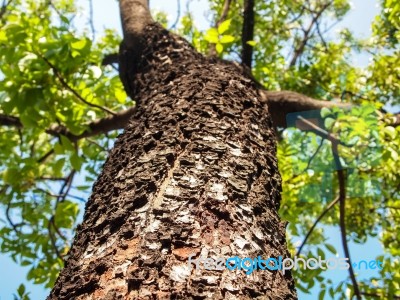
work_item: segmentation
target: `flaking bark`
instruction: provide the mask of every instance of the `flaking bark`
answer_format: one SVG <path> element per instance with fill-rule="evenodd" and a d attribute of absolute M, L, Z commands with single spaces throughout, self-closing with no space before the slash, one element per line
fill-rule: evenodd
<path fill-rule="evenodd" d="M 83 222 L 78 230 L 67 261 L 48 299 L 293 299 L 297 298 L 292 277 L 279 271 L 254 271 L 251 276 L 238 271 L 197 270 L 188 268 L 188 255 L 195 252 L 196 257 L 267 257 L 289 256 L 285 240 L 285 225 L 276 214 L 280 204 L 281 180 L 277 165 L 275 139 L 270 117 L 252 80 L 241 74 L 235 66 L 208 59 L 199 54 L 184 40 L 169 33 L 155 23 L 146 27 L 140 39 L 143 49 L 139 51 L 126 44 L 121 47 L 120 63 L 121 77 L 128 94 L 137 101 L 137 108 L 123 134 L 119 136 L 94 187 L 86 208 Z"/>

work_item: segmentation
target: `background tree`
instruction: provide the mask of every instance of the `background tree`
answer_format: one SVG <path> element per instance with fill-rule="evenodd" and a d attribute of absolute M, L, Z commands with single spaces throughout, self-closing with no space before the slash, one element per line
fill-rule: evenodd
<path fill-rule="evenodd" d="M 373 38 L 359 41 L 346 29 L 333 38 L 325 29 L 344 17 L 350 8 L 347 1 L 296 2 L 292 1 L 266 2 L 256 1 L 253 34 L 251 34 L 251 13 L 242 18 L 244 3 L 237 1 L 211 1 L 210 7 L 214 13 L 214 28 L 203 32 L 196 29 L 189 12 L 183 16 L 176 32 L 187 38 L 201 53 L 213 54 L 240 61 L 242 56 L 252 52 L 252 75 L 268 90 L 292 90 L 314 98 L 329 100 L 337 98 L 357 106 L 346 112 L 333 109 L 323 109 L 321 118 L 335 139 L 313 127 L 314 132 L 279 128 L 278 160 L 283 179 L 283 198 L 280 211 L 282 217 L 290 221 L 288 231 L 292 237 L 306 236 L 314 221 L 323 214 L 319 222 L 329 225 L 339 224 L 342 216 L 335 197 L 344 187 L 336 181 L 337 171 L 331 151 L 331 142 L 339 141 L 352 147 L 338 146 L 342 165 L 348 169 L 346 176 L 347 201 L 341 203 L 346 212 L 346 228 L 350 241 L 364 243 L 368 237 L 379 236 L 385 251 L 379 259 L 384 260 L 384 269 L 376 277 L 357 282 L 361 293 L 368 297 L 394 298 L 399 286 L 398 262 L 395 258 L 399 252 L 398 161 L 398 118 L 389 116 L 381 107 L 399 104 L 399 6 L 393 1 L 381 1 L 382 12 L 373 23 Z M 108 61 L 114 62 L 111 54 L 116 53 L 120 40 L 114 32 L 106 31 L 104 37 L 94 40 L 91 31 L 76 30 L 73 20 L 76 10 L 74 3 L 66 1 L 5 1 L 1 13 L 1 116 L 2 201 L 4 208 L 1 249 L 23 265 L 32 266 L 27 278 L 52 286 L 62 263 L 62 256 L 67 253 L 78 213 L 78 201 L 85 201 L 82 196 L 75 197 L 79 190 L 88 190 L 103 163 L 118 128 L 123 128 L 132 112 L 116 71 L 110 66 L 101 66 Z M 323 107 L 328 105 L 290 93 L 262 92 L 277 126 L 285 127 L 286 113 Z M 333 285 L 321 270 L 297 272 L 297 288 L 306 291 L 319 281 L 321 294 L 340 295 L 353 290 L 355 281 L 345 280 L 338 285 Z M 341 245 L 326 245 L 325 226 L 312 232 L 301 252 L 307 257 L 333 252 Z M 373 59 L 367 67 L 359 68 L 352 65 L 351 58 L 357 51 L 373 53 Z M 83 174 L 86 178 L 76 179 L 76 174 Z M 297 116 L 289 115 L 289 124 Z M 162 22 L 164 15 L 157 15 Z"/>

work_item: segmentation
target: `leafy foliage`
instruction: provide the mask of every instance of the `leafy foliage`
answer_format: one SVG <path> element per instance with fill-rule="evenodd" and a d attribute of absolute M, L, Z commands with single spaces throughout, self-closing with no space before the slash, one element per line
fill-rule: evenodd
<path fill-rule="evenodd" d="M 19 128 L 1 127 L 0 151 L 1 202 L 3 210 L 0 234 L 2 238 L 0 251 L 10 254 L 13 260 L 24 266 L 31 266 L 27 278 L 51 288 L 62 265 L 61 256 L 67 253 L 79 209 L 74 192 L 82 188 L 86 191 L 96 177 L 99 168 L 106 156 L 112 134 L 107 137 L 101 136 L 83 140 L 72 141 L 65 136 L 48 134 L 49 129 L 57 125 L 77 136 L 88 129 L 85 124 L 109 114 L 102 107 L 117 111 L 126 108 L 127 98 L 116 72 L 110 67 L 104 68 L 100 66 L 104 54 L 118 50 L 119 38 L 114 31 L 108 30 L 98 42 L 94 43 L 87 37 L 87 32 L 79 33 L 72 25 L 71 21 L 76 11 L 74 3 L 70 1 L 53 1 L 53 6 L 49 6 L 47 1 L 12 1 L 1 19 L 0 50 L 0 93 L 1 113 L 18 117 L 20 124 Z M 85 176 L 85 187 L 73 186 L 73 178 L 80 170 Z"/>
<path fill-rule="evenodd" d="M 131 106 L 113 66 L 101 66 L 104 55 L 117 52 L 120 38 L 115 31 L 106 30 L 101 38 L 93 41 L 89 30 L 73 27 L 77 7 L 73 0 L 46 1 L 16 0 L 9 3 L 0 19 L 0 114 L 16 117 L 15 126 L 0 126 L 0 143 L 1 241 L 0 250 L 21 265 L 30 267 L 28 279 L 51 288 L 62 265 L 62 256 L 66 254 L 84 201 L 117 133 L 101 134 L 87 138 L 72 138 L 88 130 L 88 124 Z M 384 268 L 372 277 L 359 281 L 361 292 L 390 300 L 400 289 L 399 257 L 400 253 L 400 208 L 399 204 L 400 166 L 398 150 L 400 146 L 400 127 L 392 126 L 392 117 L 381 108 L 400 103 L 400 51 L 400 4 L 393 0 L 381 0 L 381 12 L 372 23 L 372 36 L 366 40 L 357 39 L 347 28 L 335 35 L 323 29 L 345 18 L 350 9 L 349 0 L 321 1 L 256 1 L 256 18 L 254 40 L 248 42 L 254 49 L 253 75 L 268 89 L 282 90 L 287 89 L 329 101 L 335 99 L 353 104 L 348 110 L 326 109 L 313 113 L 327 131 L 341 142 L 338 153 L 346 170 L 346 218 L 348 237 L 353 243 L 363 244 L 370 238 L 379 239 L 384 251 L 378 259 L 384 261 Z M 309 130 L 291 128 L 279 131 L 278 156 L 283 182 L 283 189 L 280 213 L 288 222 L 289 245 L 293 254 L 315 220 L 337 196 L 339 189 L 330 141 Z M 220 57 L 239 60 L 241 49 L 242 1 L 232 1 L 227 17 L 216 26 L 204 31 L 197 29 L 190 11 L 182 16 L 176 32 L 186 38 L 202 53 L 208 54 L 212 45 Z M 323 270 L 296 270 L 297 288 L 305 293 L 319 284 L 319 298 L 345 298 L 354 291 L 349 278 L 335 284 Z M 305 258 L 336 255 L 341 245 L 330 243 L 326 231 L 339 225 L 339 210 L 335 205 L 322 219 L 307 241 L 302 254 Z M 223 11 L 224 0 L 209 0 L 212 13 L 214 25 Z M 353 57 L 361 53 L 371 53 L 370 63 L 365 66 L 354 66 Z M 15 299 L 30 299 L 22 284 L 15 295 Z M 158 11 L 155 18 L 167 27 L 167 16 Z M 53 128 L 64 128 L 60 133 Z"/>

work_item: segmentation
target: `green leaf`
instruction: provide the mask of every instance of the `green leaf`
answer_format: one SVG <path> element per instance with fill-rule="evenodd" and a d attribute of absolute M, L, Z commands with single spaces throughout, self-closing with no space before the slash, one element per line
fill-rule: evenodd
<path fill-rule="evenodd" d="M 333 287 L 330 287 L 329 290 L 329 295 L 333 298 L 335 293 Z"/>
<path fill-rule="evenodd" d="M 8 184 L 14 185 L 15 184 L 19 182 L 21 175 L 20 177 L 21 171 L 15 168 L 7 168 L 3 173 L 3 181 Z"/>
<path fill-rule="evenodd" d="M 325 126 L 327 129 L 331 129 L 336 120 L 332 118 L 328 117 L 329 118 L 326 118 L 324 122 Z"/>
<path fill-rule="evenodd" d="M 83 159 L 75 152 L 70 156 L 70 162 L 74 170 L 78 171 L 80 170 L 83 163 Z"/>
<path fill-rule="evenodd" d="M 228 30 L 231 24 L 231 19 L 228 19 L 224 21 L 218 26 L 218 33 L 221 34 L 222 34 Z"/>
<path fill-rule="evenodd" d="M 25 260 L 21 261 L 20 265 L 23 266 L 27 266 L 32 264 L 32 262 L 28 260 Z"/>
<path fill-rule="evenodd" d="M 322 118 L 326 118 L 328 116 L 332 113 L 330 109 L 325 107 L 321 109 L 321 113 L 320 113 Z"/>
<path fill-rule="evenodd" d="M 230 43 L 234 41 L 236 39 L 233 36 L 229 35 L 224 35 L 220 38 L 219 42 L 222 44 L 226 43 Z"/>
<path fill-rule="evenodd" d="M 219 43 L 216 44 L 216 49 L 219 55 L 220 54 L 223 52 L 223 45 Z"/>
<path fill-rule="evenodd" d="M 74 221 L 75 217 L 79 211 L 77 204 L 66 200 L 58 204 L 56 212 L 55 217 L 56 226 L 59 228 L 70 228 L 74 225 Z"/>
<path fill-rule="evenodd" d="M 394 140 L 396 136 L 396 129 L 394 127 L 390 126 L 386 126 L 384 129 L 384 133 L 389 136 L 392 140 Z"/>
<path fill-rule="evenodd" d="M 219 42 L 219 36 L 218 31 L 214 28 L 210 28 L 206 33 L 204 37 L 204 39 L 210 43 L 214 43 L 215 44 Z"/>
<path fill-rule="evenodd" d="M 19 296 L 22 297 L 24 296 L 26 290 L 24 285 L 22 284 L 20 284 L 17 290 Z"/>
<path fill-rule="evenodd" d="M 126 102 L 127 96 L 125 92 L 121 89 L 116 89 L 114 93 L 114 94 L 116 98 L 119 103 L 123 104 Z"/>
<path fill-rule="evenodd" d="M 58 160 L 57 161 L 54 166 L 53 169 L 55 176 L 61 176 L 62 174 L 62 169 L 64 166 L 65 162 L 65 158 L 62 158 Z"/>
<path fill-rule="evenodd" d="M 319 256 L 323 259 L 325 259 L 325 254 L 322 249 L 318 247 L 317 250 L 317 252 L 318 256 Z"/>
<path fill-rule="evenodd" d="M 336 249 L 335 248 L 335 247 L 330 244 L 325 244 L 325 247 L 332 253 L 336 255 L 337 253 Z"/>
<path fill-rule="evenodd" d="M 323 300 L 325 295 L 326 291 L 325 289 L 322 289 L 319 294 L 318 298 L 319 300 Z"/>
<path fill-rule="evenodd" d="M 391 154 L 392 159 L 395 161 L 397 161 L 399 157 L 399 155 L 397 151 L 391 148 L 389 148 L 389 150 Z"/>
<path fill-rule="evenodd" d="M 7 37 L 6 32 L 2 30 L 1 32 L 0 30 L 0 42 L 4 42 L 7 41 Z"/>
<path fill-rule="evenodd" d="M 62 147 L 66 150 L 69 151 L 73 151 L 75 150 L 74 146 L 70 140 L 66 137 L 64 135 L 60 135 Z"/>
<path fill-rule="evenodd" d="M 82 39 L 75 42 L 72 42 L 71 44 L 71 48 L 76 50 L 80 50 L 84 49 L 87 44 L 87 40 L 86 39 Z"/>
<path fill-rule="evenodd" d="M 60 154 L 64 154 L 65 150 L 63 146 L 58 142 L 54 145 L 54 150 L 55 154 L 60 155 Z"/>
<path fill-rule="evenodd" d="M 250 40 L 245 43 L 253 47 L 256 45 L 256 41 L 252 40 Z"/>
<path fill-rule="evenodd" d="M 82 54 L 78 51 L 75 50 L 71 51 L 71 55 L 74 59 L 75 58 L 81 55 Z"/>
<path fill-rule="evenodd" d="M 371 115 L 371 114 L 375 114 L 376 110 L 376 108 L 372 105 L 366 105 L 361 107 L 362 111 L 361 109 L 361 116 L 363 117 L 367 117 Z"/>

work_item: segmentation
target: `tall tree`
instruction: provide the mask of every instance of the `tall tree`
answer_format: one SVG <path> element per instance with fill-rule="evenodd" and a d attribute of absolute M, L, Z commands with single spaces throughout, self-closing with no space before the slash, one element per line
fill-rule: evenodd
<path fill-rule="evenodd" d="M 344 17 L 350 8 L 348 0 L 302 1 L 210 1 L 214 27 L 203 32 L 196 28 L 189 10 L 174 22 L 174 31 L 189 40 L 192 45 L 166 30 L 166 17 L 161 13 L 152 13 L 161 26 L 152 20 L 146 1 L 121 1 L 121 17 L 124 29 L 124 38 L 118 55 L 119 35 L 107 29 L 102 37 L 95 33 L 92 18 L 94 5 L 89 5 L 88 32 L 74 27 L 77 10 L 73 0 L 52 1 L 14 0 L 3 2 L 0 12 L 0 160 L 1 250 L 22 265 L 31 267 L 27 278 L 52 289 L 61 267 L 65 267 L 51 294 L 51 298 L 116 298 L 121 294 L 131 298 L 157 295 L 161 298 L 218 297 L 296 297 L 290 272 L 270 271 L 239 272 L 216 270 L 196 272 L 193 260 L 200 258 L 289 256 L 284 237 L 286 223 L 287 245 L 292 254 L 306 258 L 323 258 L 343 247 L 345 257 L 358 266 L 357 256 L 351 257 L 352 242 L 362 244 L 378 235 L 386 254 L 375 258 L 384 262 L 382 269 L 364 280 L 357 276 L 360 268 L 348 268 L 349 278 L 334 283 L 324 269 L 293 270 L 297 290 L 307 293 L 319 285 L 319 297 L 357 297 L 394 299 L 399 288 L 398 248 L 400 163 L 397 150 L 400 146 L 399 115 L 386 114 L 386 110 L 399 103 L 399 6 L 392 1 L 381 1 L 382 12 L 373 22 L 373 40 L 360 40 L 344 29 L 333 38 L 328 29 Z M 96 178 L 106 157 L 107 161 L 93 189 L 82 224 L 78 229 L 73 248 L 69 251 L 79 208 L 77 201 L 87 202 L 82 194 Z M 372 59 L 365 68 L 356 66 L 352 60 L 358 51 L 369 51 Z M 337 226 L 343 245 L 332 245 L 324 231 L 327 226 Z M 26 288 L 22 284 L 17 291 L 19 299 L 28 299 Z M 124 132 L 109 153 L 116 131 L 124 128 Z M 277 157 L 284 185 L 282 193 L 276 162 Z M 227 62 L 223 57 L 242 62 Z"/>
<path fill-rule="evenodd" d="M 121 46 L 119 62 L 121 79 L 128 94 L 137 101 L 136 109 L 128 125 L 118 139 L 95 185 L 86 209 L 83 223 L 78 230 L 68 258 L 49 299 L 78 299 L 88 297 L 99 299 L 167 298 L 207 298 L 220 299 L 269 297 L 275 299 L 295 299 L 296 295 L 292 275 L 269 271 L 255 273 L 251 276 L 226 270 L 198 270 L 188 264 L 188 257 L 208 256 L 212 258 L 243 257 L 288 257 L 285 239 L 285 225 L 278 216 L 280 200 L 281 181 L 277 165 L 275 139 L 268 111 L 251 79 L 244 75 L 238 67 L 218 60 L 209 60 L 198 53 L 183 39 L 170 33 L 152 20 L 146 1 L 121 0 L 120 5 L 124 36 Z"/>

